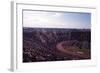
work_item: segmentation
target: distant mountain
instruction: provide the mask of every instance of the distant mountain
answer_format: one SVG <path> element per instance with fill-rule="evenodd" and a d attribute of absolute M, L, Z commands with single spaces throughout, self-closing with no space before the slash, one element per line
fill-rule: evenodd
<path fill-rule="evenodd" d="M 39 31 L 43 30 L 50 31 L 62 31 L 69 32 L 67 31 L 74 32 L 87 32 L 85 31 L 89 32 L 92 30 L 88 29 L 77 29 L 73 28 L 75 29 L 65 28 L 67 29 L 63 28 L 33 28 L 27 27 L 23 27 L 23 32 L 30 32 L 30 33 L 34 31 Z"/>

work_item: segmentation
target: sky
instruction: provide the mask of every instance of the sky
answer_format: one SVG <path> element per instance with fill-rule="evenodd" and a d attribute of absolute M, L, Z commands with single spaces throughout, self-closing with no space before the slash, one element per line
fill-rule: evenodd
<path fill-rule="evenodd" d="M 43 11 L 23 11 L 23 27 L 33 27 L 34 29 L 34 27 L 49 28 L 69 28 L 84 29 L 90 29 L 91 27 L 91 13 L 86 13 L 72 12 L 57 12 Z"/>

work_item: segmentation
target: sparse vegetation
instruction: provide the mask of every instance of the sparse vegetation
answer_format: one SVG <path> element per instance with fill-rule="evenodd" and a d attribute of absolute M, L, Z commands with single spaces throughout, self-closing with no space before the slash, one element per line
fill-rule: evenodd
<path fill-rule="evenodd" d="M 65 29 L 49 28 L 23 28 L 23 62 L 32 62 L 49 61 L 54 61 L 67 60 L 71 60 L 75 59 L 79 60 L 84 59 L 90 59 L 91 57 L 91 33 L 90 29 Z M 57 46 L 60 45 L 61 47 Z M 75 53 L 77 54 L 74 54 Z"/>

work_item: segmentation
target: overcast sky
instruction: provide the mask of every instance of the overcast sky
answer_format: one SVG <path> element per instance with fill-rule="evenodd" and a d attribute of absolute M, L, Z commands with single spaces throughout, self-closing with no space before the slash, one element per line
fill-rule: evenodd
<path fill-rule="evenodd" d="M 23 11 L 23 27 L 35 27 L 50 28 L 74 28 L 81 29 L 85 29 L 89 28 L 90 30 L 91 24 L 91 14 L 89 13 L 78 13 L 72 12 L 74 13 L 70 12 L 53 12 L 39 11 Z"/>

